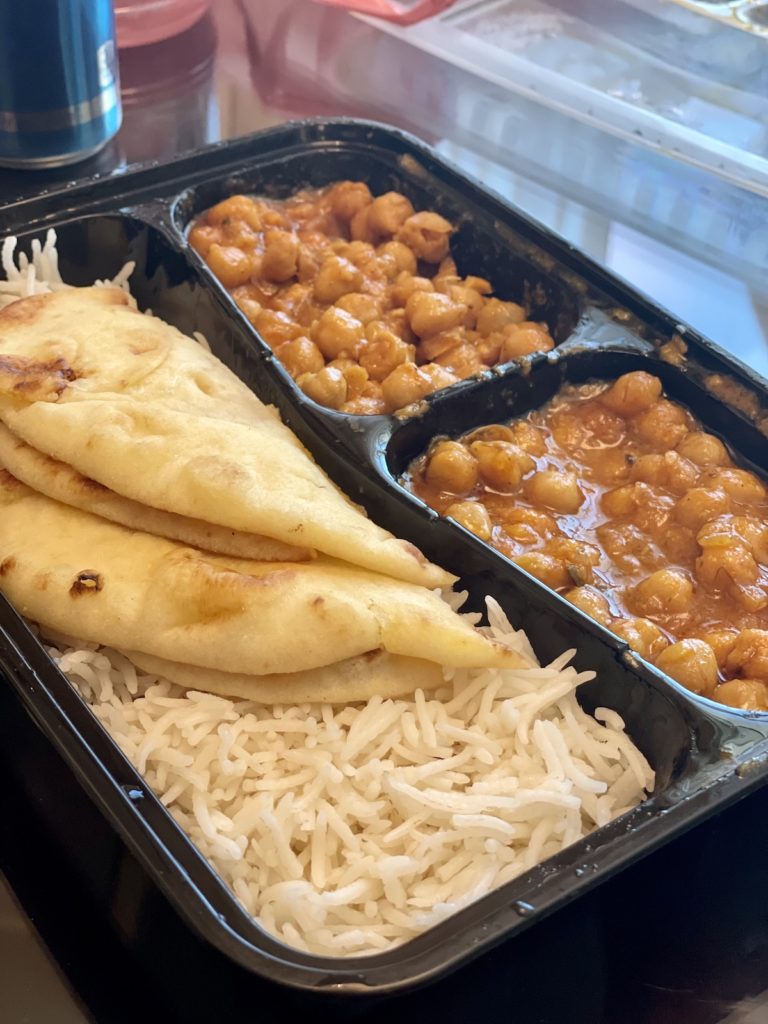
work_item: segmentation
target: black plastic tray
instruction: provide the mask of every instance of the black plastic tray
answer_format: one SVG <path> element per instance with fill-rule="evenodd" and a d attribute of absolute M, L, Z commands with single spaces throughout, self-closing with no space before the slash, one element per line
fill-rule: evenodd
<path fill-rule="evenodd" d="M 129 258 L 137 262 L 130 286 L 140 304 L 188 333 L 202 330 L 216 353 L 264 400 L 273 403 L 332 478 L 382 525 L 417 543 L 430 557 L 460 574 L 475 609 L 489 593 L 530 637 L 542 661 L 575 646 L 577 667 L 597 669 L 597 678 L 579 690 L 585 708 L 603 705 L 616 709 L 657 772 L 657 786 L 649 801 L 396 950 L 366 957 L 330 958 L 303 954 L 270 937 L 244 910 L 147 787 L 11 607 L 0 599 L 0 668 L 24 709 L 57 750 L 155 884 L 199 936 L 244 971 L 298 989 L 339 995 L 392 993 L 438 976 L 531 924 L 668 840 L 764 783 L 768 775 L 768 716 L 726 708 L 692 694 L 628 651 L 626 644 L 453 522 L 442 520 L 398 484 L 398 477 L 435 434 L 458 434 L 476 425 L 516 415 L 546 401 L 565 380 L 612 377 L 642 365 L 662 377 L 671 396 L 683 402 L 750 464 L 764 466 L 768 449 L 763 420 L 768 386 L 740 364 L 539 226 L 435 156 L 429 148 L 407 135 L 372 123 L 345 121 L 296 123 L 207 149 L 175 161 L 0 208 L 0 234 L 17 233 L 24 249 L 50 225 L 58 232 L 61 271 L 68 283 L 83 284 L 115 274 Z M 528 301 L 535 317 L 547 320 L 558 344 L 553 351 L 500 367 L 430 397 L 411 416 L 350 416 L 323 409 L 303 395 L 184 239 L 194 214 L 236 190 L 278 196 L 343 178 L 364 179 L 375 193 L 397 188 L 418 206 L 437 209 L 460 225 L 452 246 L 461 272 L 487 276 L 500 297 Z M 662 358 L 662 346 L 682 336 L 689 350 L 681 367 Z M 729 380 L 740 412 L 713 396 Z"/>

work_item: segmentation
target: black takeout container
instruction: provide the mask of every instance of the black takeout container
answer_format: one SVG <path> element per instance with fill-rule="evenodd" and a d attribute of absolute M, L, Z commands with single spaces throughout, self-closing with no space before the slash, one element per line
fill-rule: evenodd
<path fill-rule="evenodd" d="M 202 331 L 214 351 L 264 400 L 273 404 L 330 476 L 382 525 L 419 545 L 428 556 L 460 575 L 472 608 L 481 609 L 485 594 L 495 596 L 514 623 L 526 630 L 542 662 L 576 647 L 575 665 L 596 670 L 598 678 L 579 689 L 583 706 L 615 708 L 656 771 L 656 790 L 644 804 L 394 951 L 364 957 L 330 958 L 304 954 L 268 936 L 244 910 L 152 793 L 50 659 L 19 615 L 0 598 L 0 655 L 4 706 L 22 709 L 66 764 L 145 873 L 200 941 L 199 966 L 225 961 L 242 975 L 360 1004 L 363 997 L 405 990 L 445 973 L 531 925 L 681 832 L 759 787 L 768 777 L 768 715 L 737 711 L 697 697 L 630 652 L 626 644 L 452 521 L 442 519 L 402 487 L 399 478 L 435 435 L 457 436 L 470 428 L 521 414 L 547 401 L 564 382 L 613 377 L 639 367 L 661 376 L 668 394 L 688 407 L 747 464 L 766 465 L 768 386 L 749 370 L 544 229 L 442 161 L 425 145 L 400 132 L 368 122 L 340 120 L 289 124 L 155 166 L 14 203 L 0 210 L 0 235 L 18 234 L 23 251 L 50 226 L 57 230 L 62 277 L 74 285 L 114 276 L 128 259 L 137 261 L 130 286 L 139 303 L 187 333 Z M 409 196 L 417 208 L 435 209 L 458 224 L 452 247 L 460 272 L 489 277 L 498 296 L 527 303 L 533 318 L 548 321 L 557 348 L 486 372 L 434 395 L 413 409 L 393 416 L 353 417 L 322 408 L 305 397 L 184 239 L 192 218 L 215 202 L 237 191 L 281 196 L 344 178 L 365 180 L 375 194 L 394 188 Z M 120 844 L 104 842 L 100 861 L 73 844 L 71 856 L 92 871 L 106 871 Z"/>

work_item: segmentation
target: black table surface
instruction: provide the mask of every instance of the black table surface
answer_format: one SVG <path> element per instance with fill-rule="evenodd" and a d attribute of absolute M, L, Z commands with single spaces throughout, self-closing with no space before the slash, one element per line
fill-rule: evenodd
<path fill-rule="evenodd" d="M 540 923 L 443 980 L 417 992 L 362 1008 L 356 1003 L 306 1005 L 287 992 L 245 979 L 189 932 L 113 834 L 5 685 L 0 687 L 0 767 L 2 771 L 0 847 L 0 1023 L 7 1024 L 77 1024 L 81 1022 L 258 1020 L 262 1022 L 337 1019 L 548 1024 L 760 1024 L 768 1023 L 768 788 L 757 792 L 700 825 Z M 358 114 L 386 119 L 373 96 L 358 95 L 355 106 L 335 101 L 326 84 L 333 76 L 334 40 L 343 40 L 347 16 L 278 0 L 218 0 L 210 16 L 178 40 L 126 52 L 122 62 L 126 120 L 120 135 L 102 154 L 79 168 L 41 174 L 0 173 L 0 202 L 84 175 L 114 173 L 135 160 L 168 156 L 202 143 L 304 114 Z M 268 48 L 254 55 L 259 13 L 277 23 L 284 14 L 310 34 L 322 35 L 325 57 L 312 66 L 282 67 L 266 85 L 255 69 L 268 67 Z M 438 86 L 444 71 L 430 57 L 409 55 Z M 739 336 L 744 353 L 763 350 L 760 333 Z M 409 109 L 398 122 L 413 129 L 416 113 Z"/>

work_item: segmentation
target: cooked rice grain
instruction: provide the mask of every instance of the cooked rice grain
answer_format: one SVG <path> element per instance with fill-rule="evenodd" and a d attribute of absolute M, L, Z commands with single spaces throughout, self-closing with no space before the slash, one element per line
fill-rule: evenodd
<path fill-rule="evenodd" d="M 447 673 L 446 687 L 435 694 L 416 693 L 413 700 L 372 699 L 366 704 L 340 708 L 324 705 L 264 706 L 183 689 L 139 672 L 120 654 L 56 638 L 50 653 L 154 791 L 245 907 L 267 930 L 291 946 L 325 955 L 371 954 L 403 942 L 638 804 L 652 788 L 655 774 L 625 732 L 616 712 L 599 708 L 594 719 L 579 708 L 574 690 L 593 673 L 578 673 L 559 659 L 547 668 Z M 491 605 L 491 634 L 530 657 L 525 635 L 513 632 L 497 605 Z"/>

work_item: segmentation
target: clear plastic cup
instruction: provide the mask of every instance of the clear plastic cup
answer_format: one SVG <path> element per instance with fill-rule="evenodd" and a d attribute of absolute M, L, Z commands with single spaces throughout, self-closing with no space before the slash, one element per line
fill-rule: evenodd
<path fill-rule="evenodd" d="M 182 33 L 200 19 L 210 7 L 211 0 L 115 0 L 116 35 L 119 48 L 141 46 L 157 42 Z"/>

